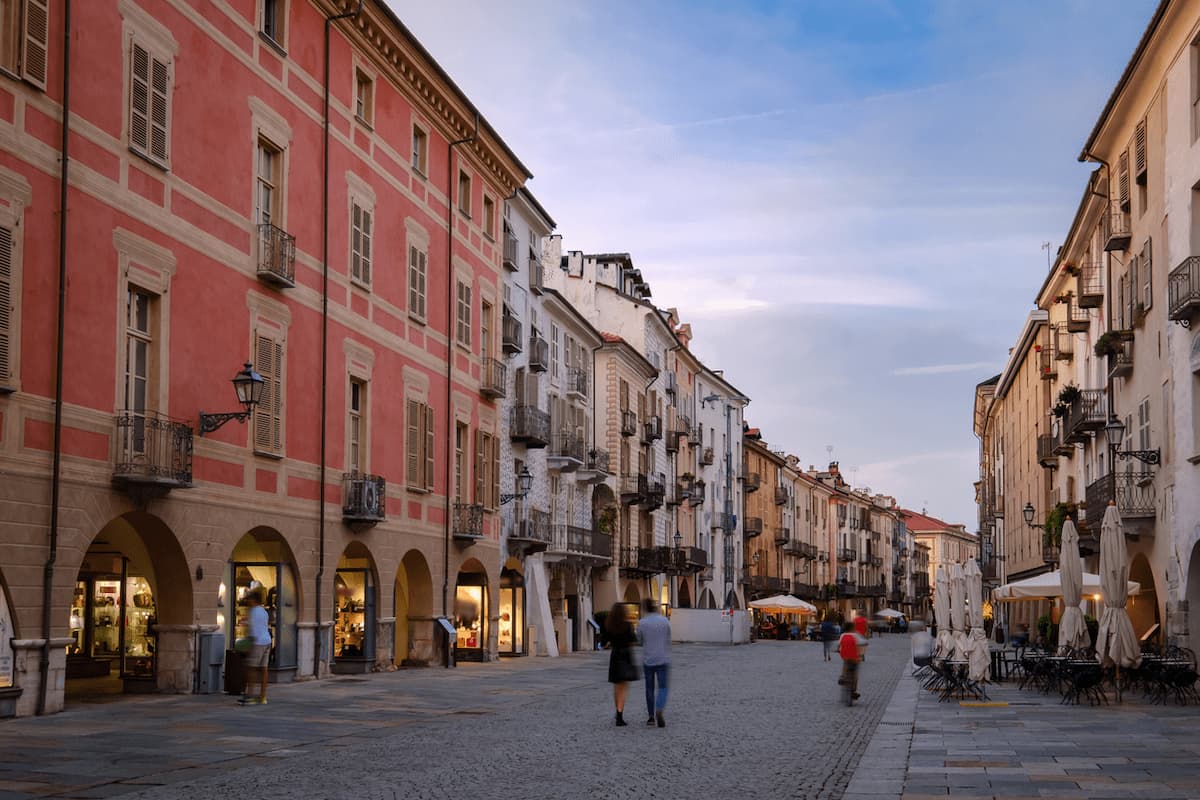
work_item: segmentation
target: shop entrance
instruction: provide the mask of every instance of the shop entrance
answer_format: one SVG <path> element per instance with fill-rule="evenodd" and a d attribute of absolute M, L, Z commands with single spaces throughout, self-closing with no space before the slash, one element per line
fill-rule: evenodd
<path fill-rule="evenodd" d="M 501 571 L 498 640 L 498 648 L 500 656 L 517 656 L 526 654 L 525 643 L 526 639 L 525 634 L 526 623 L 525 610 L 525 591 L 523 575 L 518 570 L 506 567 Z"/>
<path fill-rule="evenodd" d="M 489 610 L 488 583 L 486 571 L 478 561 L 473 559 L 464 565 L 457 578 L 454 608 L 454 623 L 456 630 L 456 661 L 486 661 L 489 632 L 488 625 Z"/>
<path fill-rule="evenodd" d="M 410 550 L 402 559 L 394 584 L 395 629 L 393 658 L 395 664 L 403 666 L 424 666 L 434 661 L 432 616 L 433 612 L 431 575 L 424 555 L 419 550 Z"/>
<path fill-rule="evenodd" d="M 269 528 L 257 528 L 243 536 L 235 547 L 219 590 L 217 622 L 226 637 L 226 668 L 230 669 L 231 649 L 237 640 L 248 635 L 248 595 L 253 591 L 259 592 L 268 615 L 272 642 L 269 658 L 269 678 L 271 682 L 292 681 L 297 668 L 297 623 L 299 601 L 291 552 L 286 542 L 278 532 Z"/>
<path fill-rule="evenodd" d="M 333 672 L 341 674 L 368 672 L 375 661 L 376 601 L 376 582 L 373 562 L 365 547 L 356 542 L 348 547 L 340 559 L 334 579 Z"/>
<path fill-rule="evenodd" d="M 147 514 L 132 513 L 110 521 L 92 541 L 81 562 L 73 590 L 69 612 L 69 632 L 71 641 L 66 650 L 66 699 L 71 700 L 86 697 L 152 692 L 162 683 L 168 689 L 180 688 L 179 664 L 170 664 L 164 672 L 159 665 L 160 638 L 156 625 L 191 623 L 191 585 L 183 556 L 171 531 L 159 520 Z"/>
<path fill-rule="evenodd" d="M 1155 577 L 1148 560 L 1143 553 L 1134 554 L 1130 562 L 1129 579 L 1140 583 L 1141 587 L 1139 594 L 1129 597 L 1127 601 L 1127 610 L 1136 635 L 1140 638 L 1147 635 L 1157 644 L 1166 640 L 1162 632 L 1159 604 Z"/>

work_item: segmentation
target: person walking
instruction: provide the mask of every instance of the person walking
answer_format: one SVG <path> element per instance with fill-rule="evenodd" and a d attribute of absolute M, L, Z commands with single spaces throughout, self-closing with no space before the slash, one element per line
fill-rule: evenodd
<path fill-rule="evenodd" d="M 267 701 L 268 663 L 272 640 L 269 628 L 269 618 L 266 609 L 262 605 L 262 593 L 260 588 L 255 588 L 248 593 L 246 598 L 249 606 L 248 617 L 248 637 L 252 641 L 245 658 L 247 672 L 246 679 L 246 689 L 240 703 L 265 705 Z M 259 686 L 259 693 L 257 698 L 251 697 L 251 685 L 256 682 Z"/>
<path fill-rule="evenodd" d="M 643 602 L 641 619 L 638 626 L 638 637 L 643 649 L 643 666 L 646 702 L 648 714 L 647 725 L 665 728 L 664 709 L 668 694 L 668 677 L 670 657 L 671 630 L 669 620 L 661 614 L 657 603 L 651 598 L 646 598 Z"/>
<path fill-rule="evenodd" d="M 863 647 L 866 641 L 860 634 L 853 630 L 846 630 L 839 639 L 839 654 L 843 661 L 842 673 L 838 683 L 850 691 L 852 699 L 859 699 L 860 695 L 858 691 L 858 667 L 863 658 Z"/>
<path fill-rule="evenodd" d="M 626 613 L 624 605 L 618 602 L 612 608 L 605 621 L 608 646 L 611 650 L 608 677 L 608 681 L 613 684 L 616 726 L 626 726 L 623 715 L 627 691 L 627 682 L 637 679 L 637 670 L 633 660 L 632 646 L 637 640 Z"/>
<path fill-rule="evenodd" d="M 823 650 L 824 660 L 827 662 L 831 661 L 831 655 L 834 643 L 837 638 L 837 630 L 835 625 L 830 617 L 826 617 L 826 619 L 821 623 L 820 632 L 823 645 Z"/>

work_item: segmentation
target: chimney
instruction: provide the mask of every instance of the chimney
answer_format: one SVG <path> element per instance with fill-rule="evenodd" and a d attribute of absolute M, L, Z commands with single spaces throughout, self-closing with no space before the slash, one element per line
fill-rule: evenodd
<path fill-rule="evenodd" d="M 840 474 L 839 467 L 839 462 L 835 461 L 831 461 L 829 464 L 828 471 L 831 475 L 835 475 L 835 476 Z"/>

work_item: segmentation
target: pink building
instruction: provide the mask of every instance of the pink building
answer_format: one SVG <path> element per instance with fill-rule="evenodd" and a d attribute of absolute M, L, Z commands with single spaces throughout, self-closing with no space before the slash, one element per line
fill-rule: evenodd
<path fill-rule="evenodd" d="M 241 634 L 246 593 L 261 590 L 273 622 L 272 679 L 437 661 L 452 637 L 461 657 L 494 658 L 499 579 L 500 411 L 480 393 L 480 359 L 497 350 L 503 302 L 499 208 L 531 175 L 433 59 L 380 1 L 242 0 L 221 4 L 142 0 L 74 1 L 66 34 L 66 0 L 0 0 L 0 504 L 0 629 L 13 649 L 0 648 L 0 713 L 56 711 L 77 692 L 217 690 L 224 649 Z M 201 413 L 244 411 L 228 384 L 245 363 L 259 401 L 247 416 L 202 432 Z M 455 633 L 437 633 L 442 616 Z"/>

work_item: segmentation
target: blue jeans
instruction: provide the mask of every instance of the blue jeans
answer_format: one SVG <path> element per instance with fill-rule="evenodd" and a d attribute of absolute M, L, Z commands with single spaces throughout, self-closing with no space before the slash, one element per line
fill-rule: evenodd
<path fill-rule="evenodd" d="M 668 692 L 668 664 L 652 666 L 643 664 L 644 671 L 646 704 L 649 716 L 653 716 L 656 711 L 661 711 L 665 708 Z M 655 694 L 655 684 L 657 680 L 657 698 Z"/>

